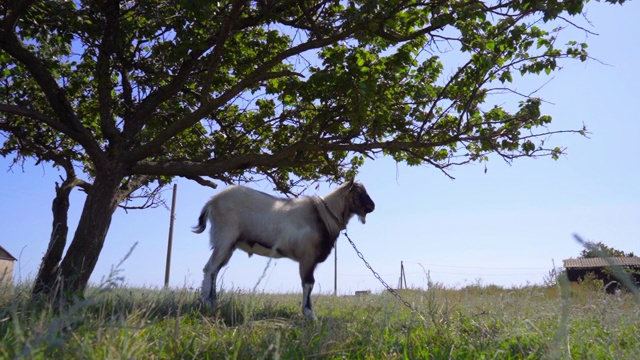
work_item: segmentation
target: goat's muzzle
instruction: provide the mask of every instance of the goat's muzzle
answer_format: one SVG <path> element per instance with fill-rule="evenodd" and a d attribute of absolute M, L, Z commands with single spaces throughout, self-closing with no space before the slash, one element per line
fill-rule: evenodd
<path fill-rule="evenodd" d="M 358 213 L 358 218 L 361 223 L 364 224 L 366 223 L 366 215 L 374 211 L 375 209 L 375 205 L 373 201 L 371 200 L 370 199 L 368 203 L 363 207 L 363 211 Z"/>

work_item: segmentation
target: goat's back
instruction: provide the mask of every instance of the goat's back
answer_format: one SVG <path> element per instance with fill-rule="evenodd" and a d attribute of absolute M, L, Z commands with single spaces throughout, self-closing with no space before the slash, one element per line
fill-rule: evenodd
<path fill-rule="evenodd" d="M 315 212 L 313 202 L 307 197 L 292 199 L 283 199 L 243 186 L 230 186 L 213 197 L 207 204 L 210 222 L 217 233 L 226 229 L 238 232 L 240 236 L 254 240 L 260 239 L 263 243 L 271 243 L 278 241 L 288 242 L 292 239 L 297 238 L 301 240 L 317 234 L 317 216 Z"/>

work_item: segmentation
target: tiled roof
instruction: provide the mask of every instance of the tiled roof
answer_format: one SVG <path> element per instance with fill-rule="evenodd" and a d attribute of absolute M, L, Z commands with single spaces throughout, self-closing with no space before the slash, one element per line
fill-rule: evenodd
<path fill-rule="evenodd" d="M 613 265 L 622 266 L 640 266 L 640 257 L 611 257 L 609 258 L 592 258 L 570 259 L 563 260 L 564 266 L 566 268 L 586 268 L 601 267 L 605 267 Z"/>
<path fill-rule="evenodd" d="M 0 247 L 0 260 L 8 260 L 15 261 L 18 260 L 14 257 L 6 250 L 1 246 Z"/>

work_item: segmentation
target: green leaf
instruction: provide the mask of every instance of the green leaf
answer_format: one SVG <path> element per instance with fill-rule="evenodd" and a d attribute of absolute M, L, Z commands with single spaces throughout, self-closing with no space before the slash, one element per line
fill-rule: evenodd
<path fill-rule="evenodd" d="M 486 49 L 490 51 L 494 51 L 496 45 L 495 42 L 496 41 L 490 40 L 485 44 Z"/>

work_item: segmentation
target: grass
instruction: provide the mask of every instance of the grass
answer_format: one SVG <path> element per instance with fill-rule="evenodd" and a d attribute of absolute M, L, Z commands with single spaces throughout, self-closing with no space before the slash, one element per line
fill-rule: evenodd
<path fill-rule="evenodd" d="M 313 302 L 319 318 L 316 322 L 306 321 L 301 314 L 301 294 L 263 294 L 234 291 L 221 292 L 218 308 L 201 308 L 197 293 L 190 291 L 128 288 L 92 289 L 84 299 L 65 309 L 55 309 L 28 301 L 29 285 L 23 284 L 0 289 L 0 358 L 7 359 L 302 359 L 551 359 L 640 359 L 640 303 L 632 294 L 610 295 L 589 284 L 556 286 L 531 286 L 514 289 L 478 285 L 459 289 L 449 289 L 432 284 L 429 290 L 403 290 L 400 295 L 421 312 L 414 313 L 388 293 L 355 297 L 313 296 Z"/>

